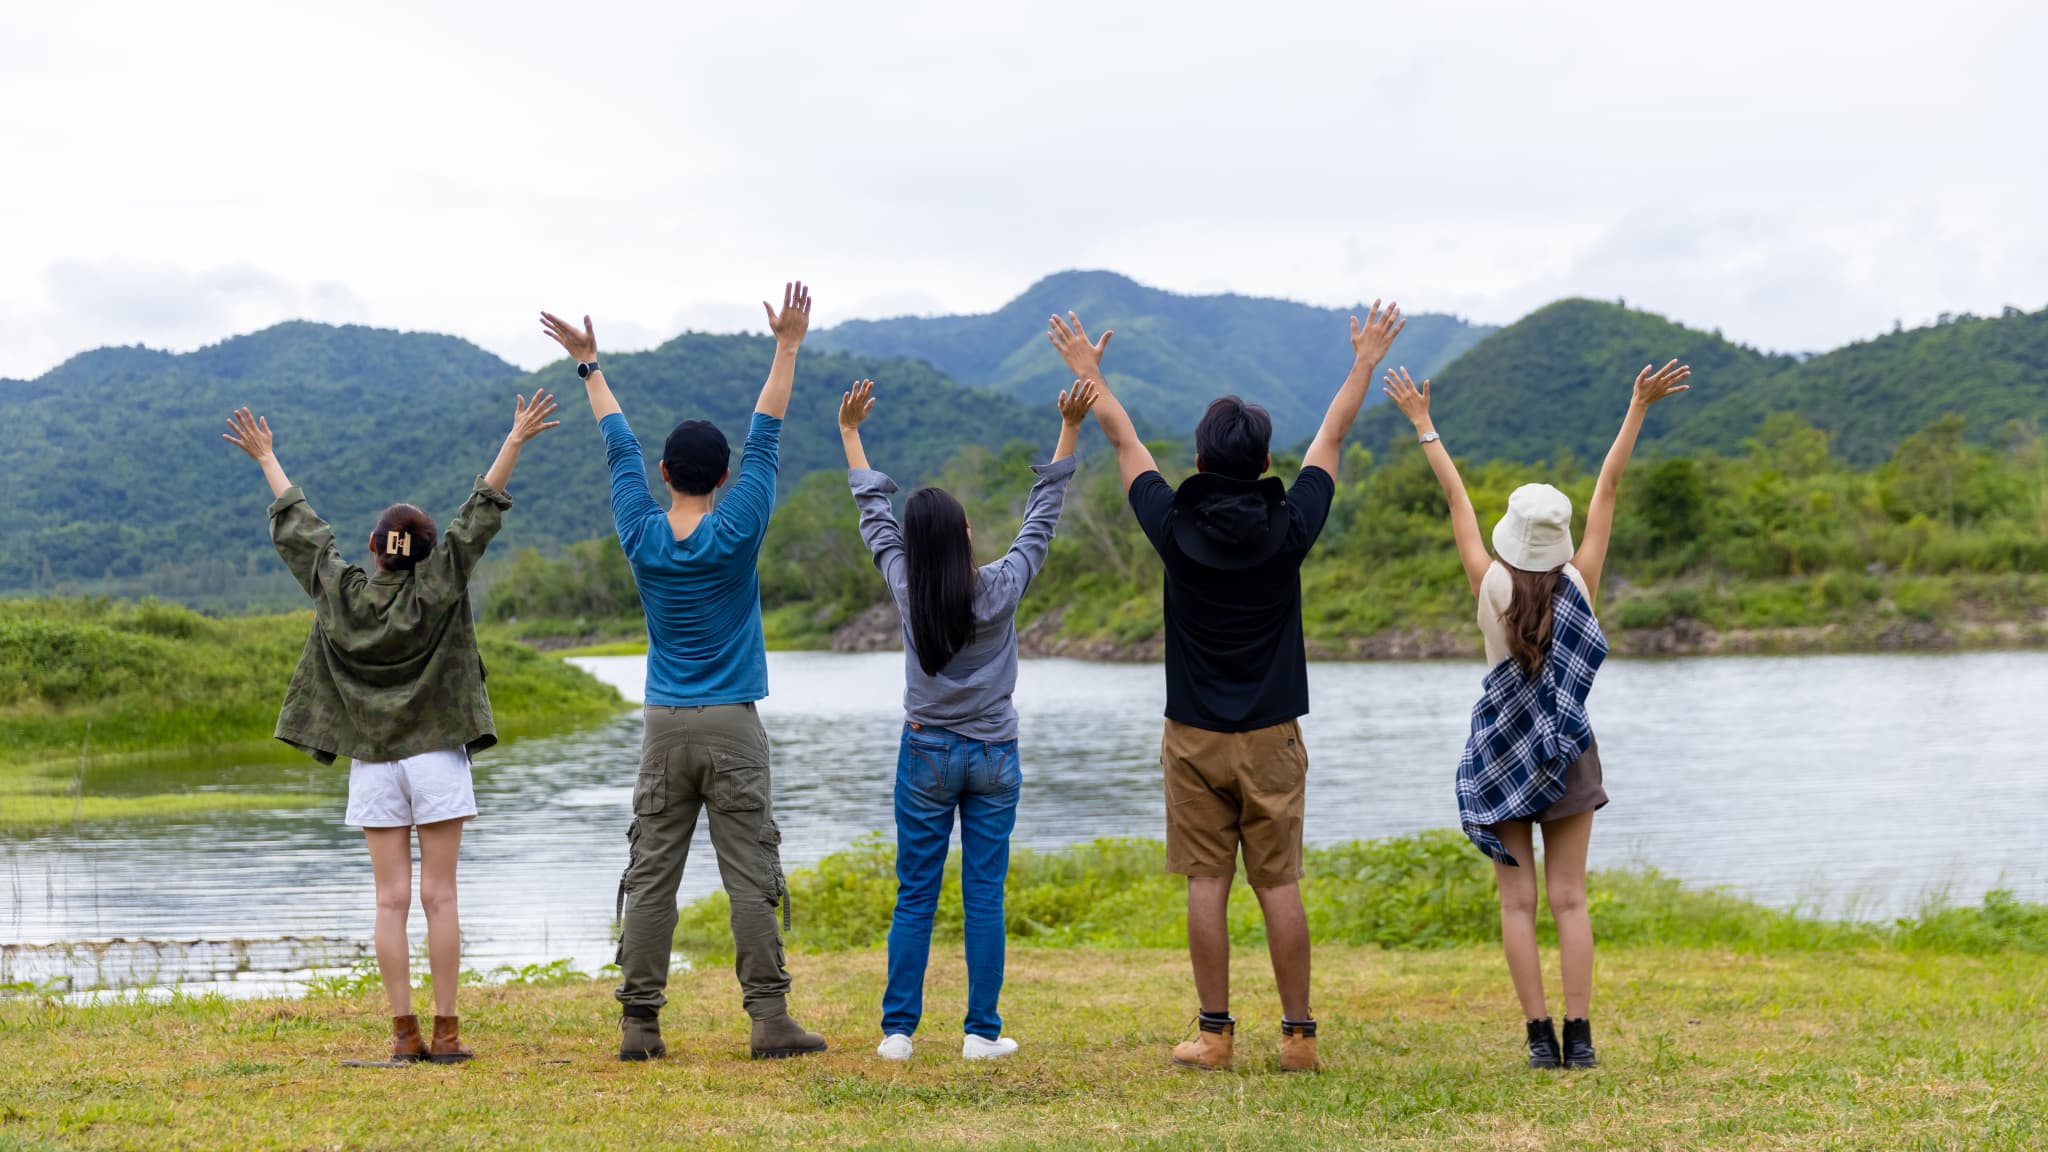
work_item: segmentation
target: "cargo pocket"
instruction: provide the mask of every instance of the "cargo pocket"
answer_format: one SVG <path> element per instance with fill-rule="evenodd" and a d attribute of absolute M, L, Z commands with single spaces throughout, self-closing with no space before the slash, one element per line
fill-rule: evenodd
<path fill-rule="evenodd" d="M 619 882 L 615 904 L 615 913 L 613 929 L 618 938 L 613 964 L 622 966 L 624 961 L 623 908 L 630 895 L 630 882 L 638 855 L 638 841 L 641 831 L 641 821 L 636 818 L 630 823 L 626 834 L 629 844 L 628 862 Z"/>
<path fill-rule="evenodd" d="M 667 781 L 666 765 L 658 765 L 652 768 L 643 767 L 636 780 L 632 801 L 633 811 L 636 816 L 651 816 L 660 814 L 666 807 Z"/>
<path fill-rule="evenodd" d="M 793 914 L 789 891 L 778 848 L 782 839 L 778 823 L 770 816 L 763 820 L 759 837 L 763 853 L 770 866 L 774 885 L 775 900 L 781 909 L 783 931 L 791 931 Z"/>
<path fill-rule="evenodd" d="M 756 811 L 763 808 L 767 799 L 769 770 L 767 764 L 748 756 L 720 750 L 714 753 L 715 768 L 711 798 L 713 807 L 726 812 Z"/>

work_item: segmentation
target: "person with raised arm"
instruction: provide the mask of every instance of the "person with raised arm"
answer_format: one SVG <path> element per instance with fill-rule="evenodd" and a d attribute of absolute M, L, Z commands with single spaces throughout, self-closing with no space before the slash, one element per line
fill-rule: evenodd
<path fill-rule="evenodd" d="M 710 836 L 730 905 L 736 971 L 750 1025 L 750 1055 L 759 1060 L 825 1051 L 825 1038 L 801 1027 L 788 1013 L 789 978 L 775 912 L 787 898 L 772 802 L 770 745 L 755 706 L 769 691 L 756 561 L 776 503 L 780 434 L 812 305 L 807 287 L 788 283 L 781 310 L 763 302 L 775 343 L 771 369 L 754 410 L 736 480 L 714 504 L 714 494 L 729 476 L 730 450 L 722 431 L 706 420 L 683 420 L 668 435 L 658 467 L 671 498 L 666 511 L 652 498 L 641 448 L 597 363 L 595 328 L 587 315 L 579 327 L 543 311 L 543 330 L 575 360 L 606 447 L 615 528 L 639 589 L 648 635 L 643 742 L 628 831 L 629 860 L 618 891 L 621 1026 L 620 1060 L 641 1061 L 666 1055 L 660 1024 L 678 914 L 676 898 L 700 810 L 708 810 Z"/>
<path fill-rule="evenodd" d="M 1318 1071 L 1317 1025 L 1310 1006 L 1310 937 L 1300 893 L 1307 756 L 1298 721 L 1309 709 L 1299 570 L 1321 532 L 1333 499 L 1342 443 L 1367 396 L 1374 370 L 1403 326 L 1398 306 L 1375 303 L 1365 321 L 1350 319 L 1354 360 L 1291 487 L 1269 475 L 1271 422 L 1265 410 L 1231 395 L 1212 401 L 1196 429 L 1196 472 L 1176 489 L 1166 482 L 1112 390 L 1104 387 L 1092 410 L 1115 452 L 1134 515 L 1164 564 L 1163 619 L 1167 697 L 1161 755 L 1166 805 L 1167 869 L 1187 877 L 1189 947 L 1200 1012 L 1195 1036 L 1174 1048 L 1171 1058 L 1182 1066 L 1218 1071 L 1234 1064 L 1234 1019 L 1230 1013 L 1228 901 L 1241 849 L 1248 881 L 1260 903 L 1282 1007 L 1280 1068 L 1287 1072 Z M 1102 382 L 1101 359 L 1112 332 L 1091 343 L 1076 315 L 1050 320 L 1050 338 L 1073 375 Z"/>
<path fill-rule="evenodd" d="M 1530 1068 L 1591 1068 L 1598 1064 L 1589 1018 L 1593 982 L 1594 946 L 1586 895 L 1586 863 L 1594 812 L 1607 803 L 1599 752 L 1584 704 L 1608 648 L 1594 612 L 1611 533 L 1619 484 L 1650 405 L 1688 389 L 1689 368 L 1673 360 L 1661 369 L 1647 365 L 1638 375 L 1621 428 L 1599 473 L 1579 546 L 1571 544 L 1571 499 L 1549 484 L 1528 484 L 1514 490 L 1492 533 L 1494 554 L 1489 556 L 1463 479 L 1430 419 L 1430 380 L 1415 385 L 1405 368 L 1386 374 L 1385 391 L 1413 425 L 1424 453 L 1448 501 L 1453 536 L 1476 608 L 1488 668 L 1456 775 L 1461 827 L 1495 865 L 1506 961 L 1523 1012 Z M 1535 921 L 1538 897 L 1532 828 L 1542 827 L 1544 881 L 1558 938 L 1566 1014 L 1561 1041 L 1546 1006 Z"/>
<path fill-rule="evenodd" d="M 351 760 L 345 821 L 364 830 L 375 886 L 374 951 L 392 1017 L 391 1062 L 461 1063 L 474 1057 L 460 1036 L 457 1008 L 461 948 L 456 875 L 463 824 L 477 815 L 469 757 L 497 742 L 467 584 L 513 502 L 505 492 L 524 443 L 557 424 L 554 397 L 539 392 L 517 398 L 513 425 L 494 461 L 441 535 L 429 514 L 411 504 L 392 504 L 381 514 L 369 538 L 370 571 L 344 560 L 330 528 L 281 469 L 267 421 L 244 408 L 231 414 L 223 438 L 257 461 L 274 497 L 268 513 L 275 548 L 314 605 L 314 623 L 286 692 L 274 736 L 328 764 L 343 756 Z M 433 1038 L 423 1038 L 412 1006 L 408 937 L 414 829 L 419 846 L 420 899 L 426 919 L 434 1004 Z"/>
<path fill-rule="evenodd" d="M 931 937 L 956 811 L 959 817 L 962 857 L 961 879 L 968 986 L 962 1057 L 1000 1058 L 1017 1052 L 1018 1042 L 1002 1035 L 998 1004 L 1005 964 L 1004 888 L 1022 776 L 1014 693 L 1018 672 L 1015 614 L 1025 591 L 1045 562 L 1075 467 L 1076 438 L 1099 389 L 1079 379 L 1059 396 L 1060 430 L 1050 465 L 1037 466 L 1019 532 L 1001 559 L 977 568 L 966 510 L 941 487 L 921 487 L 906 500 L 900 525 L 890 503 L 896 483 L 869 466 L 858 428 L 874 408 L 873 381 L 861 380 L 842 396 L 839 424 L 863 537 L 902 617 L 905 654 L 905 714 L 894 783 L 898 893 L 888 940 L 888 965 L 878 1055 L 907 1061 L 921 1016 Z"/>

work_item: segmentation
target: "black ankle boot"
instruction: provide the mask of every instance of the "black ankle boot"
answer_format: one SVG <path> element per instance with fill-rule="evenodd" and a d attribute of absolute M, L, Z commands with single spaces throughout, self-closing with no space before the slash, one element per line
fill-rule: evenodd
<path fill-rule="evenodd" d="M 1599 1066 L 1588 1019 L 1569 1019 L 1564 1020 L 1563 1039 L 1563 1058 L 1565 1067 L 1576 1069 L 1590 1069 Z"/>
<path fill-rule="evenodd" d="M 1528 1064 L 1531 1069 L 1555 1069 L 1563 1066 L 1558 1038 L 1552 1018 L 1546 1017 L 1539 1020 L 1531 1020 L 1526 1022 L 1527 1044 L 1529 1052 Z"/>

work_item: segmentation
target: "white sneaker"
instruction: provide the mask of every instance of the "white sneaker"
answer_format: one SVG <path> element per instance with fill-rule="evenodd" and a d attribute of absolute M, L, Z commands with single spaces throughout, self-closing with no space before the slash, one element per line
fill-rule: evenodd
<path fill-rule="evenodd" d="M 911 1058 L 913 1050 L 911 1036 L 899 1033 L 886 1036 L 877 1049 L 877 1054 L 883 1059 L 897 1061 L 906 1061 Z"/>
<path fill-rule="evenodd" d="M 1005 1057 L 1017 1053 L 1019 1045 L 1014 1039 L 1004 1037 L 991 1041 L 972 1034 L 967 1034 L 963 1042 L 962 1057 L 966 1059 L 985 1059 Z"/>

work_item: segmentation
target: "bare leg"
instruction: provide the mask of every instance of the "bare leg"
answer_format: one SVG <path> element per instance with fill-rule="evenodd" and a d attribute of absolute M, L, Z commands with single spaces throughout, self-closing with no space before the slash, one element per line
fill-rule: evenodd
<path fill-rule="evenodd" d="M 1309 1020 L 1311 954 L 1309 932 L 1298 884 L 1291 883 L 1280 887 L 1253 889 L 1261 905 L 1268 938 L 1270 956 L 1285 1018 L 1300 1021 Z"/>
<path fill-rule="evenodd" d="M 436 1016 L 455 1016 L 460 971 L 461 938 L 458 917 L 456 873 L 463 819 L 454 819 L 418 826 L 421 860 L 421 900 L 428 926 L 428 947 Z"/>
<path fill-rule="evenodd" d="M 1543 824 L 1544 882 L 1557 932 L 1567 1019 L 1587 1018 L 1593 993 L 1594 947 L 1586 894 L 1586 863 L 1594 813 L 1589 811 Z"/>
<path fill-rule="evenodd" d="M 411 828 L 364 828 L 372 863 L 376 894 L 374 950 L 392 1016 L 412 1015 L 407 928 L 411 898 Z"/>
<path fill-rule="evenodd" d="M 1228 934 L 1227 908 L 1233 877 L 1188 877 L 1188 932 L 1190 953 L 1200 1007 L 1203 1011 L 1220 1013 L 1228 1011 L 1230 979 L 1230 948 Z"/>
<path fill-rule="evenodd" d="M 1495 867 L 1500 906 L 1503 946 L 1512 981 L 1526 1019 L 1537 1020 L 1547 1016 L 1541 960 L 1536 939 L 1535 916 L 1538 898 L 1532 830 L 1528 823 L 1506 822 L 1492 826 L 1494 832 L 1521 866 L 1512 867 L 1496 862 Z"/>

